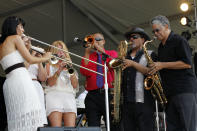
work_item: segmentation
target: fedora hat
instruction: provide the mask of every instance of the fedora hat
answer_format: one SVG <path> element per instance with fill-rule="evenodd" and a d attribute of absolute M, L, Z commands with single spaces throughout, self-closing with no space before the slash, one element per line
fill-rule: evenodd
<path fill-rule="evenodd" d="M 131 34 L 140 34 L 142 38 L 146 39 L 144 40 L 147 41 L 145 40 L 150 40 L 150 38 L 146 32 L 141 28 L 137 27 L 135 27 L 133 28 L 124 34 L 124 36 L 128 39 L 130 39 Z"/>

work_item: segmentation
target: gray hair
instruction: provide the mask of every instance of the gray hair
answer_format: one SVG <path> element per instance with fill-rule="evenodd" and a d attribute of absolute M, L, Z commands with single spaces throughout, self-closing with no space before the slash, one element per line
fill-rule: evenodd
<path fill-rule="evenodd" d="M 161 24 L 163 26 L 168 25 L 168 28 L 171 29 L 169 20 L 168 19 L 166 16 L 158 15 L 159 16 L 155 16 L 151 21 L 152 26 L 154 24 Z"/>

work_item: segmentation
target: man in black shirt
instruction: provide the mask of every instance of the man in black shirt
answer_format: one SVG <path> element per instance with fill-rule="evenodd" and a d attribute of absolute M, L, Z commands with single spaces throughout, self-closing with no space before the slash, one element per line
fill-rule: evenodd
<path fill-rule="evenodd" d="M 131 43 L 132 41 L 132 46 L 128 52 L 126 57 L 124 61 L 123 70 L 122 86 L 124 99 L 122 111 L 122 116 L 124 131 L 153 131 L 154 129 L 154 101 L 152 96 L 150 90 L 144 90 L 144 74 L 147 74 L 148 70 L 147 65 L 147 61 L 144 55 L 142 48 L 143 45 L 146 40 L 150 40 L 149 36 L 145 33 L 143 29 L 137 27 L 132 29 L 128 32 L 124 34 Z M 155 56 L 153 52 L 151 51 L 147 51 L 152 55 L 150 56 Z"/>
<path fill-rule="evenodd" d="M 149 74 L 153 74 L 159 70 L 164 90 L 168 100 L 168 104 L 166 109 L 167 119 L 167 127 L 168 131 L 196 131 L 196 102 L 195 95 L 197 86 L 197 82 L 196 78 L 192 69 L 192 56 L 189 44 L 186 39 L 185 39 L 179 35 L 175 34 L 171 31 L 170 24 L 167 18 L 160 15 L 153 18 L 151 22 L 154 35 L 158 38 L 161 42 L 158 48 L 158 61 L 151 65 L 151 69 Z"/>

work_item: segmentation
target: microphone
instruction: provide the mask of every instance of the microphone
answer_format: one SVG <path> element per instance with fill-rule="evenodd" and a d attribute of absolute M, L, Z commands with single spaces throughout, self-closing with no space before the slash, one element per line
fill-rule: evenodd
<path fill-rule="evenodd" d="M 74 40 L 75 43 L 79 43 L 84 45 L 82 46 L 86 48 L 89 46 L 85 45 L 88 43 L 86 41 L 82 40 L 77 37 L 75 37 Z"/>
<path fill-rule="evenodd" d="M 74 40 L 74 42 L 79 43 L 84 43 L 82 44 L 86 43 L 85 44 L 88 42 L 82 40 L 77 37 L 75 37 Z"/>

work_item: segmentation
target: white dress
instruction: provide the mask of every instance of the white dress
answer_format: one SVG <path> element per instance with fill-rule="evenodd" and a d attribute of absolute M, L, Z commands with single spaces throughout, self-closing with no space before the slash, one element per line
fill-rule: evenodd
<path fill-rule="evenodd" d="M 75 90 L 71 84 L 70 78 L 70 74 L 66 71 L 65 70 L 60 73 L 60 74 L 55 85 L 50 87 L 46 87 L 45 91 L 46 95 L 45 94 L 46 100 L 46 109 L 47 117 L 51 113 L 55 111 L 66 113 L 64 112 L 73 112 L 77 114 L 76 99 L 75 101 L 76 92 L 78 91 L 79 87 L 79 85 Z M 54 74 L 57 70 L 57 68 L 55 68 L 52 66 L 50 66 L 50 73 L 49 77 L 53 76 Z M 77 77 L 78 79 L 78 74 Z"/>
<path fill-rule="evenodd" d="M 37 131 L 37 127 L 43 126 L 44 123 L 42 123 L 44 118 L 43 119 L 42 110 L 41 103 L 40 103 L 38 95 L 28 72 L 26 68 L 25 67 L 21 67 L 11 71 L 10 73 L 6 74 L 6 79 L 4 85 L 3 84 L 3 89 L 5 100 L 7 114 L 8 126 L 8 131 Z M 14 65 L 18 63 L 24 62 L 24 60 L 20 53 L 17 51 L 15 51 L 3 57 L 0 62 L 4 70 L 13 65 Z"/>
<path fill-rule="evenodd" d="M 47 119 L 45 107 L 44 92 L 41 84 L 36 80 L 38 76 L 38 67 L 39 69 L 38 64 L 31 64 L 28 69 L 28 70 L 33 81 L 33 83 L 36 88 L 36 90 L 39 96 L 39 100 L 40 100 L 43 112 L 42 114 L 44 115 L 43 118 L 45 118 L 43 122 L 44 124 L 48 124 Z"/>

